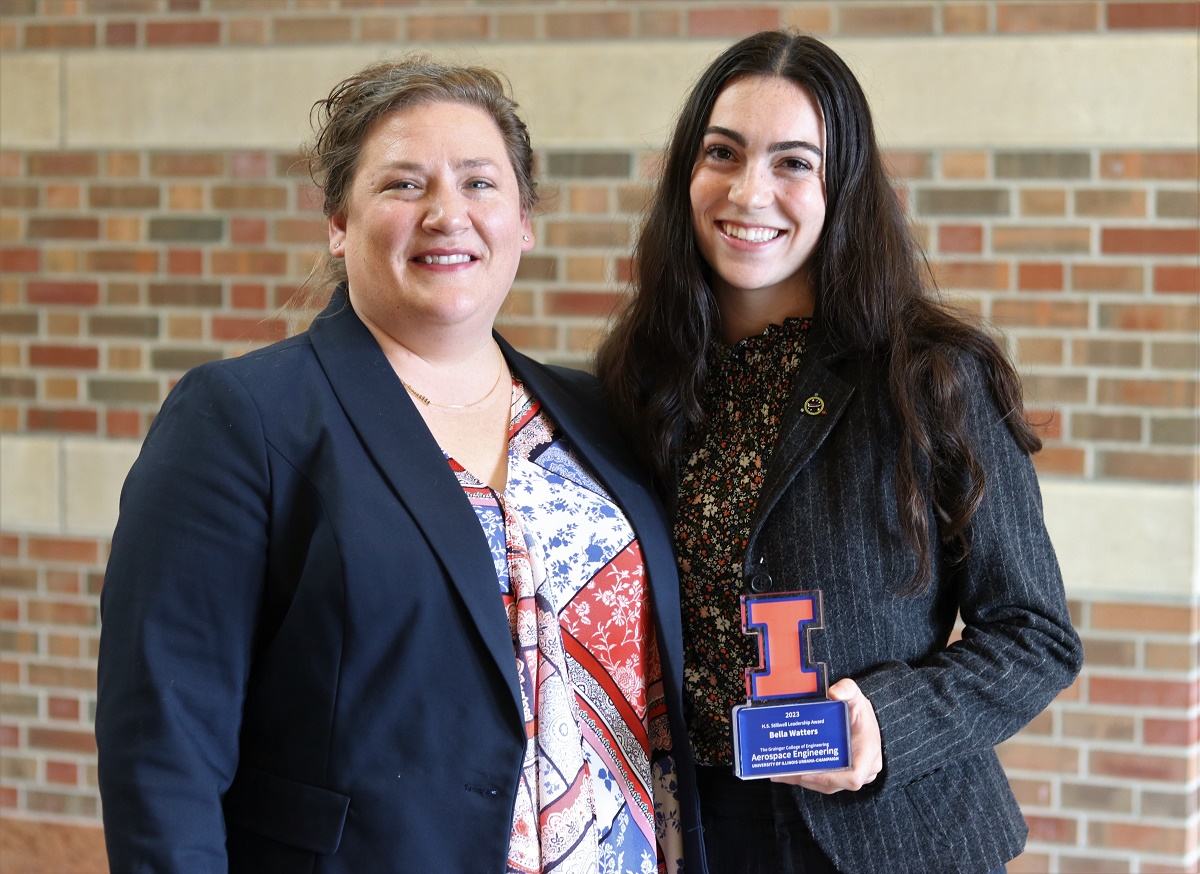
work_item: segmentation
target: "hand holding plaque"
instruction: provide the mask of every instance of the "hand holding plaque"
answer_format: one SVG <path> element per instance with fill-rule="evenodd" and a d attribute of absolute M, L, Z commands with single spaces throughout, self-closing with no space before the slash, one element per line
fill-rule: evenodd
<path fill-rule="evenodd" d="M 743 633 L 759 635 L 760 666 L 746 669 L 747 703 L 732 708 L 734 772 L 742 780 L 849 769 L 851 765 L 849 713 L 847 703 L 826 698 L 827 682 L 824 664 L 811 665 L 807 657 L 809 631 L 823 627 L 820 590 L 800 592 L 741 596 Z"/>

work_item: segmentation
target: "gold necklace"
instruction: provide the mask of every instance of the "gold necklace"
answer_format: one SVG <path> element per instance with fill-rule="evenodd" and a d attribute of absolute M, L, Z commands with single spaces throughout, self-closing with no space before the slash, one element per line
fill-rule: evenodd
<path fill-rule="evenodd" d="M 478 405 L 491 396 L 499 384 L 504 372 L 504 360 L 502 354 L 496 379 L 485 395 L 472 402 L 460 404 L 445 404 L 435 402 L 415 389 L 401 378 L 401 383 L 407 391 L 426 406 L 432 406 L 450 409 L 462 409 Z"/>

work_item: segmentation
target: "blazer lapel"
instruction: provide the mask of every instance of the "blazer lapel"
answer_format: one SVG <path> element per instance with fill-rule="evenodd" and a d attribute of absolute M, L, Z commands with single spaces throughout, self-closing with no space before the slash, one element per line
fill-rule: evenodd
<path fill-rule="evenodd" d="M 440 449 L 369 330 L 355 314 L 347 296 L 339 289 L 324 312 L 314 320 L 309 333 L 316 355 L 346 415 L 381 472 L 421 530 L 448 573 L 504 679 L 519 714 L 520 696 L 514 664 L 514 652 L 491 553 L 478 521 Z"/>
<path fill-rule="evenodd" d="M 751 523 L 748 543 L 753 542 L 770 512 L 801 469 L 805 466 L 842 416 L 854 392 L 854 386 L 835 375 L 827 365 L 831 358 L 822 354 L 820 336 L 816 335 L 807 355 L 808 359 L 802 367 L 783 415 L 779 433 L 769 461 L 763 485 Z"/>

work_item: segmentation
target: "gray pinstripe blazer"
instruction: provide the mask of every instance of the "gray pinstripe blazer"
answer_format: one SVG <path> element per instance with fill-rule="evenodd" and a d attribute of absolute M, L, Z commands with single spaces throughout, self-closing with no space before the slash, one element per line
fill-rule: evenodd
<path fill-rule="evenodd" d="M 826 629 L 812 633 L 812 660 L 827 663 L 830 680 L 854 677 L 875 708 L 881 728 L 885 766 L 879 778 L 864 790 L 827 796 L 796 788 L 795 800 L 815 839 L 842 872 L 980 873 L 999 866 L 1022 852 L 1027 829 L 993 747 L 1025 726 L 1077 675 L 1082 659 L 1080 641 L 1071 624 L 1057 561 L 1043 521 L 1039 488 L 1030 459 L 1016 445 L 988 393 L 979 363 L 968 359 L 968 433 L 986 475 L 986 494 L 969 528 L 973 546 L 964 562 L 951 564 L 945 551 L 934 558 L 932 586 L 921 596 L 901 596 L 915 570 L 915 561 L 900 532 L 895 500 L 894 463 L 900 436 L 881 368 L 860 359 L 824 354 L 815 335 L 780 430 L 751 528 L 743 570 L 747 577 L 766 572 L 773 591 L 822 589 Z M 817 395 L 825 402 L 823 415 L 805 414 L 802 402 Z M 958 613 L 966 625 L 961 640 L 947 646 Z"/>

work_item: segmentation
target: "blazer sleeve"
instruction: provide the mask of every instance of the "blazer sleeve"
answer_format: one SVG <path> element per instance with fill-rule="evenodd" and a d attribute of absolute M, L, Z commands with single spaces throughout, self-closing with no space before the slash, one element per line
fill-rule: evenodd
<path fill-rule="evenodd" d="M 1017 445 L 992 401 L 978 365 L 972 362 L 966 387 L 968 435 L 985 475 L 985 496 L 970 524 L 971 547 L 966 559 L 953 566 L 942 560 L 939 596 L 955 599 L 964 628 L 961 638 L 920 663 L 888 662 L 857 681 L 875 708 L 883 739 L 885 765 L 878 791 L 907 783 L 933 771 L 954 758 L 992 748 L 1024 727 L 1073 681 L 1082 664 L 1082 647 L 1069 616 L 1059 565 L 1043 520 L 1040 492 L 1031 459 Z"/>
<path fill-rule="evenodd" d="M 237 769 L 240 720 L 256 627 L 261 607 L 267 540 L 269 481 L 266 448 L 259 412 L 247 391 L 218 364 L 190 372 L 175 387 L 155 421 L 123 488 L 119 516 L 102 592 L 96 730 L 106 840 L 112 871 L 136 872 L 224 872 L 227 868 L 222 798 Z"/>

